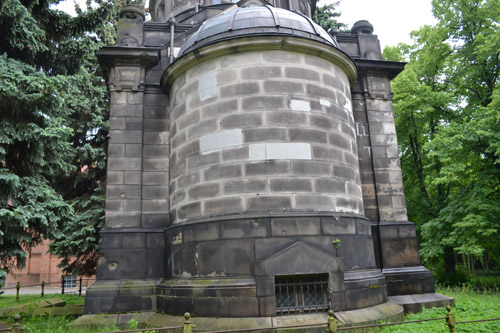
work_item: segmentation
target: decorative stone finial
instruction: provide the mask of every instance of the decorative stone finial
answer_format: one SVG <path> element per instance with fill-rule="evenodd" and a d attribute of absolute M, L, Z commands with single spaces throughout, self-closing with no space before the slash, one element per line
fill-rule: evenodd
<path fill-rule="evenodd" d="M 124 6 L 120 11 L 119 16 L 120 18 L 135 19 L 139 16 L 142 17 L 142 21 L 146 20 L 145 19 L 145 14 L 142 8 L 135 4 L 131 4 Z"/>
<path fill-rule="evenodd" d="M 372 24 L 366 20 L 360 20 L 355 23 L 351 29 L 351 33 L 354 34 L 364 33 L 365 34 L 372 34 L 374 29 Z"/>

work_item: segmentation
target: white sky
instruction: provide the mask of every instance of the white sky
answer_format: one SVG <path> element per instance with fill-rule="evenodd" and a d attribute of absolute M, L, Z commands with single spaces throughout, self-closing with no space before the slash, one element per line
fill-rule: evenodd
<path fill-rule="evenodd" d="M 386 46 L 396 46 L 399 42 L 412 43 L 409 35 L 411 31 L 416 30 L 426 24 L 436 24 L 436 19 L 432 16 L 431 7 L 431 0 L 341 0 L 338 10 L 342 13 L 338 21 L 348 24 L 350 29 L 357 20 L 368 20 L 374 27 L 374 34 L 378 35 L 382 49 Z M 74 15 L 74 0 L 67 0 L 62 2 L 56 7 Z M 323 5 L 337 0 L 320 0 L 319 4 Z M 85 2 L 81 0 L 75 0 L 83 3 Z"/>
<path fill-rule="evenodd" d="M 348 24 L 350 29 L 357 20 L 368 20 L 374 27 L 374 34 L 377 35 L 381 43 L 382 51 L 385 46 L 395 46 L 400 42 L 411 43 L 410 32 L 418 29 L 422 26 L 436 24 L 437 20 L 433 17 L 432 13 L 431 0 L 341 0 L 338 10 L 342 13 L 338 21 Z M 331 3 L 334 0 L 320 0 L 320 5 Z"/>

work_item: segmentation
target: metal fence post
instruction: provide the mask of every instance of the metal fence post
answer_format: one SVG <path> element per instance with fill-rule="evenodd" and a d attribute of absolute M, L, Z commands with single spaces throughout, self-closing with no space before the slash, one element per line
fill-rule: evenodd
<path fill-rule="evenodd" d="M 451 306 L 448 305 L 446 308 L 448 312 L 447 311 L 446 319 L 446 323 L 449 328 L 450 333 L 455 333 L 455 326 L 456 324 L 455 315 L 451 313 Z"/>
<path fill-rule="evenodd" d="M 15 314 L 13 317 L 13 318 L 15 322 L 12 326 L 10 332 L 13 333 L 21 333 L 22 331 L 22 327 L 20 323 L 19 324 L 20 316 L 19 314 Z"/>
<path fill-rule="evenodd" d="M 80 275 L 79 284 L 79 296 L 83 295 L 82 294 L 82 278 Z"/>
<path fill-rule="evenodd" d="M 65 292 L 65 277 L 64 275 L 60 276 L 62 277 L 61 283 L 62 289 L 62 294 L 66 293 Z"/>
<path fill-rule="evenodd" d="M 44 297 L 44 291 L 45 283 L 43 280 L 41 283 L 41 297 Z"/>
<path fill-rule="evenodd" d="M 191 313 L 187 312 L 184 314 L 185 320 L 183 327 L 183 333 L 192 333 L 192 329 L 196 327 L 196 325 L 190 323 L 190 314 Z"/>
<path fill-rule="evenodd" d="M 17 282 L 16 285 L 16 302 L 19 302 L 19 293 L 20 289 L 21 285 L 20 287 L 20 282 Z"/>
<path fill-rule="evenodd" d="M 327 326 L 327 332 L 332 333 L 336 333 L 337 331 L 337 321 L 334 317 L 334 313 L 333 310 L 329 310 L 328 312 L 329 316 Z"/>

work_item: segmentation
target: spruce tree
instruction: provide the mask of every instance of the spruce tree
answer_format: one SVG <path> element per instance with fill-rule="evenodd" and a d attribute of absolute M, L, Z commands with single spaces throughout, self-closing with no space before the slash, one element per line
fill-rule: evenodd
<path fill-rule="evenodd" d="M 78 274 L 92 274 L 96 270 L 98 233 L 103 223 L 104 203 L 105 163 L 108 121 L 106 85 L 98 70 L 94 52 L 103 45 L 113 44 L 113 19 L 116 14 L 116 7 L 111 0 L 94 1 L 97 6 L 77 10 L 77 16 L 73 17 L 53 7 L 59 0 L 4 0 L 0 5 L 0 263 L 0 269 L 8 270 L 25 265 L 26 251 L 40 243 L 43 238 L 55 240 L 51 250 L 64 257 L 63 264 L 66 271 Z"/>

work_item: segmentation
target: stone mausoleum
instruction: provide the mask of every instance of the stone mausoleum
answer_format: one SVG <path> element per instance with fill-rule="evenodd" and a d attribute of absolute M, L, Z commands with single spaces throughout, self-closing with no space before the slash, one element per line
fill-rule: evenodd
<path fill-rule="evenodd" d="M 378 39 L 368 21 L 358 21 L 349 33 L 327 32 L 311 21 L 311 3 L 304 0 L 242 0 L 234 3 L 224 0 L 150 0 L 151 20 L 146 22 L 144 13 L 136 6 L 123 7 L 119 18 L 117 46 L 103 48 L 97 54 L 109 86 L 111 108 L 105 229 L 101 233 L 101 256 L 96 282 L 87 292 L 85 313 L 136 311 L 154 311 L 179 315 L 187 311 L 199 317 L 262 317 L 333 310 L 341 317 L 350 311 L 370 308 L 390 316 L 397 309 L 385 307 L 389 299 L 413 311 L 424 305 L 441 305 L 449 299 L 435 293 L 432 273 L 421 265 L 414 225 L 407 218 L 389 82 L 405 67 L 402 63 L 382 60 Z"/>

